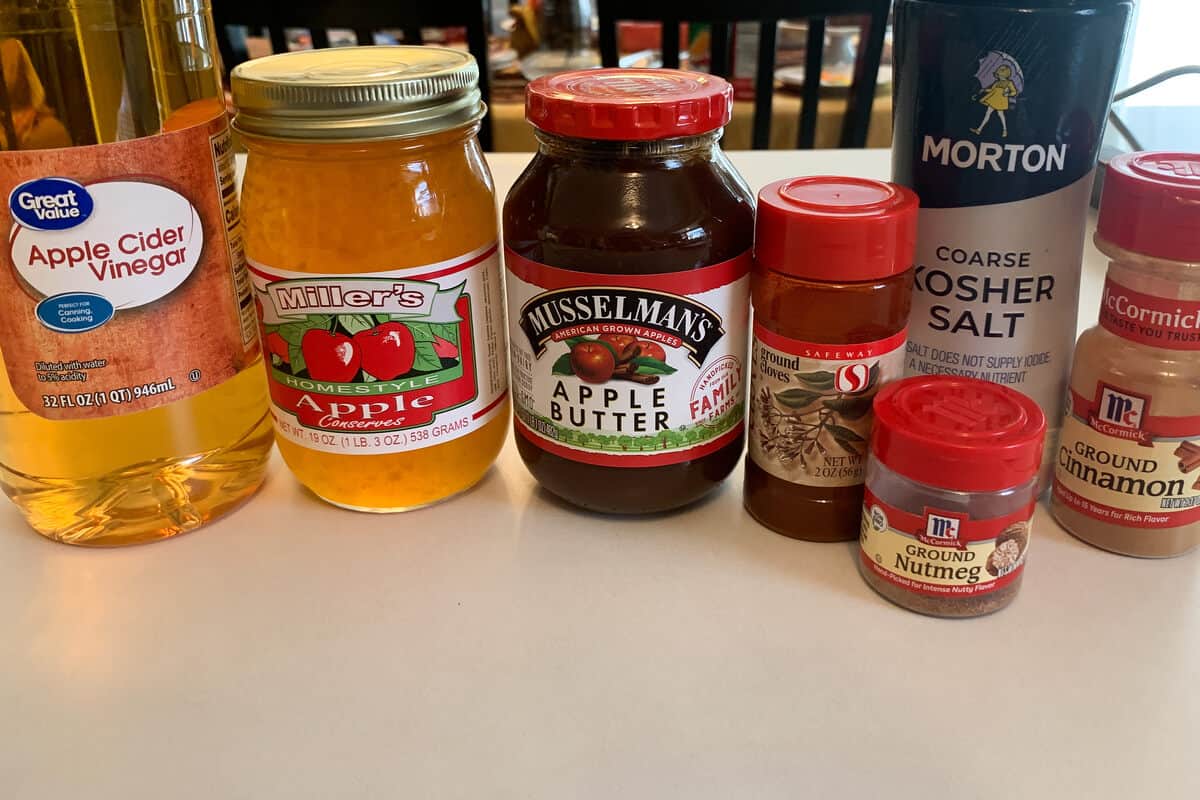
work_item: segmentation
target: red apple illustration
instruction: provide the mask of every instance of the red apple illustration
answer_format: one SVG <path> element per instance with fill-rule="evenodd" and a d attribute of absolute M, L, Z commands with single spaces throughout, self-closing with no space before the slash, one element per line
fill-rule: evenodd
<path fill-rule="evenodd" d="M 337 382 L 350 382 L 357 374 L 362 359 L 358 347 L 352 339 L 344 334 L 321 329 L 313 329 L 304 333 L 301 342 L 301 351 L 304 357 L 310 377 L 316 380 L 323 380 Z"/>
<path fill-rule="evenodd" d="M 651 358 L 665 362 L 666 358 L 666 354 L 664 348 L 659 344 L 655 342 L 643 340 L 636 342 L 640 348 L 640 352 L 642 356 Z"/>
<path fill-rule="evenodd" d="M 283 363 L 290 363 L 290 355 L 288 343 L 278 332 L 272 332 L 265 337 L 265 344 L 268 354 L 278 356 Z"/>
<path fill-rule="evenodd" d="M 385 322 L 367 330 L 361 331 L 353 336 L 354 343 L 361 352 L 361 364 L 364 371 L 381 380 L 390 380 L 405 374 L 411 370 L 415 359 L 415 341 L 411 332 L 403 323 L 393 322 Z"/>

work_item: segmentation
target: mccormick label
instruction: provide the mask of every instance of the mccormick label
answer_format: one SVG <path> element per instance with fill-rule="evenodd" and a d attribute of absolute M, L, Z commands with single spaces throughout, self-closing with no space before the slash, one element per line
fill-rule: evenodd
<path fill-rule="evenodd" d="M 1200 350 L 1200 301 L 1164 298 L 1138 292 L 1121 284 L 1109 276 L 1105 282 L 1101 302 L 1099 322 L 1102 327 L 1120 337 L 1139 344 L 1173 350 L 1190 351 Z"/>
<path fill-rule="evenodd" d="M 863 483 L 867 444 L 873 420 L 872 404 L 880 386 L 903 375 L 906 329 L 886 339 L 850 345 L 834 345 L 805 342 L 780 335 L 755 322 L 751 366 L 749 455 L 757 465 L 776 477 L 797 484 L 825 487 L 855 486 Z"/>
<path fill-rule="evenodd" d="M 868 489 L 865 493 L 860 539 L 860 556 L 864 566 L 883 579 L 908 591 L 935 597 L 967 597 L 984 595 L 1001 589 L 1018 580 L 1023 571 L 1030 535 L 1030 525 L 1035 503 L 1010 515 L 976 520 L 966 514 L 930 507 L 917 514 L 900 510 L 882 500 Z"/>
<path fill-rule="evenodd" d="M 175 132 L 118 143 L 73 148 L 0 152 L 0 186 L 11 224 L 0 274 L 0 333 L 5 367 L 14 393 L 31 413 L 54 420 L 88 419 L 143 411 L 192 396 L 229 380 L 257 356 L 258 348 L 249 283 L 244 263 L 231 140 L 224 113 L 207 122 Z"/>
<path fill-rule="evenodd" d="M 448 442 L 479 429 L 501 412 L 507 392 L 502 293 L 498 250 L 495 243 L 456 259 L 420 267 L 355 276 L 290 272 L 254 262 L 251 270 L 268 366 L 271 400 L 279 436 L 315 451 L 346 454 L 380 454 L 406 452 Z"/>
<path fill-rule="evenodd" d="M 909 374 L 955 373 L 1011 386 L 1036 399 L 1050 419 L 1060 419 L 1076 329 L 1078 279 L 1093 172 L 1131 5 L 1113 2 L 1098 8 L 1039 10 L 903 1 L 897 5 L 897 88 L 893 174 L 896 181 L 914 189 L 921 198 L 913 305 L 906 369 Z"/>
<path fill-rule="evenodd" d="M 692 271 L 647 275 L 593 274 L 546 266 L 505 250 L 516 428 L 521 435 L 548 452 L 583 463 L 627 467 L 661 466 L 695 459 L 727 445 L 743 432 L 746 338 L 748 325 L 749 255 Z"/>
<path fill-rule="evenodd" d="M 1128 528 L 1168 528 L 1200 521 L 1200 415 L 1178 415 L 1179 408 L 1166 405 L 1152 394 L 1153 386 L 1130 386 L 1098 380 L 1088 397 L 1073 389 L 1055 460 L 1054 492 L 1057 499 L 1069 508 L 1095 519 Z M 1108 331 L 1133 343 L 1185 353 L 1200 350 L 1200 301 L 1165 298 L 1137 292 L 1108 277 L 1101 300 L 1100 325 Z M 1171 402 L 1178 406 L 1177 392 L 1172 392 Z M 1195 410 L 1195 403 L 1184 402 L 1188 410 Z"/>
<path fill-rule="evenodd" d="M 1078 512 L 1098 520 L 1130 528 L 1169 528 L 1200 521 L 1200 416 L 1157 415 L 1153 395 L 1098 381 L 1092 398 L 1071 391 L 1071 407 L 1063 427 L 1055 464 L 1054 493 L 1059 501 Z"/>

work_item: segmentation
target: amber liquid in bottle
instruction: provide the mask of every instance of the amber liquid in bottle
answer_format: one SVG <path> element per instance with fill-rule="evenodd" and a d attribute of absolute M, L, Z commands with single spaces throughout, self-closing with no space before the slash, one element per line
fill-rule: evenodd
<path fill-rule="evenodd" d="M 0 487 L 39 533 L 65 543 L 94 546 L 124 545 L 165 538 L 194 529 L 236 507 L 256 490 L 263 479 L 273 439 L 259 360 L 257 355 L 241 364 L 235 376 L 210 389 L 170 404 L 133 413 L 55 421 L 31 412 L 15 394 L 5 367 L 0 363 Z M 0 5 L 0 50 L 4 68 L 0 86 L 0 154 L 125 142 L 201 124 L 225 113 L 215 40 L 206 0 L 173 3 L 166 0 L 20 1 Z M 225 239 L 214 234 L 210 247 L 226 247 Z M 212 314 L 233 313 L 231 309 L 212 309 Z"/>
<path fill-rule="evenodd" d="M 753 240 L 753 200 L 744 184 L 716 146 L 716 134 L 641 143 L 575 141 L 538 132 L 541 150 L 508 195 L 503 212 L 506 246 L 528 259 L 551 266 L 617 276 L 689 271 L 732 259 L 750 250 Z M 669 510 L 692 503 L 720 484 L 736 466 L 744 445 L 744 434 L 709 455 L 666 466 L 621 468 L 587 464 L 547 453 L 516 431 L 515 438 L 520 456 L 536 479 L 552 493 L 583 508 L 608 513 L 649 513 Z"/>
<path fill-rule="evenodd" d="M 874 342 L 894 335 L 906 326 L 910 310 L 912 270 L 881 280 L 852 283 L 830 283 L 805 280 L 756 266 L 752 276 L 752 301 L 756 323 L 782 336 L 806 342 L 835 345 Z M 744 505 L 752 516 L 770 529 L 792 538 L 822 542 L 849 541 L 858 537 L 862 512 L 863 484 L 837 487 L 812 486 L 790 482 L 767 472 L 748 456 L 745 465 Z"/>

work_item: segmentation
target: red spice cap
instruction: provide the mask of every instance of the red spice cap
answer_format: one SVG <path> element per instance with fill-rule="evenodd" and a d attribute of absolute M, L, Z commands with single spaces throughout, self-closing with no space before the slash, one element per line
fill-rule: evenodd
<path fill-rule="evenodd" d="M 894 472 L 922 484 L 955 491 L 974 492 L 1004 490 L 1024 484 L 1037 474 L 1042 458 L 1046 426 L 1044 414 L 1032 399 L 1010 388 L 974 378 L 942 375 L 912 377 L 885 385 L 874 399 L 875 419 L 871 437 L 871 451 L 877 460 Z"/>
<path fill-rule="evenodd" d="M 1097 236 L 1122 248 L 1157 258 L 1188 262 L 1200 262 L 1200 155 L 1185 153 L 1144 152 L 1119 155 L 1111 160 L 1105 174 Z"/>
<path fill-rule="evenodd" d="M 537 128 L 550 133 L 576 138 L 608 140 L 652 140 L 701 134 L 721 128 L 730 121 L 732 110 L 732 87 L 723 79 L 707 74 L 665 69 L 601 69 L 567 72 L 537 78 L 526 87 L 526 119 Z"/>
<path fill-rule="evenodd" d="M 781 180 L 768 185 L 759 192 L 756 229 L 755 256 L 759 266 L 806 279 L 839 283 L 878 280 L 911 269 L 915 255 L 918 198 L 911 190 L 891 183 L 850 177 L 814 176 Z"/>

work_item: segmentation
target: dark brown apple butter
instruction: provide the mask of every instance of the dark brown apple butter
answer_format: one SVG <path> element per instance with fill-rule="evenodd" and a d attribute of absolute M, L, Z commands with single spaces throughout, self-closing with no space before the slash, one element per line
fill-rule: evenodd
<path fill-rule="evenodd" d="M 519 453 L 536 479 L 552 493 L 586 509 L 611 513 L 648 513 L 678 508 L 698 499 L 722 482 L 734 468 L 743 449 L 750 253 L 754 230 L 753 196 L 718 147 L 721 127 L 728 121 L 731 95 L 727 83 L 711 76 L 665 70 L 599 70 L 543 78 L 530 84 L 526 114 L 537 129 L 539 151 L 509 193 L 503 211 L 516 436 Z"/>

